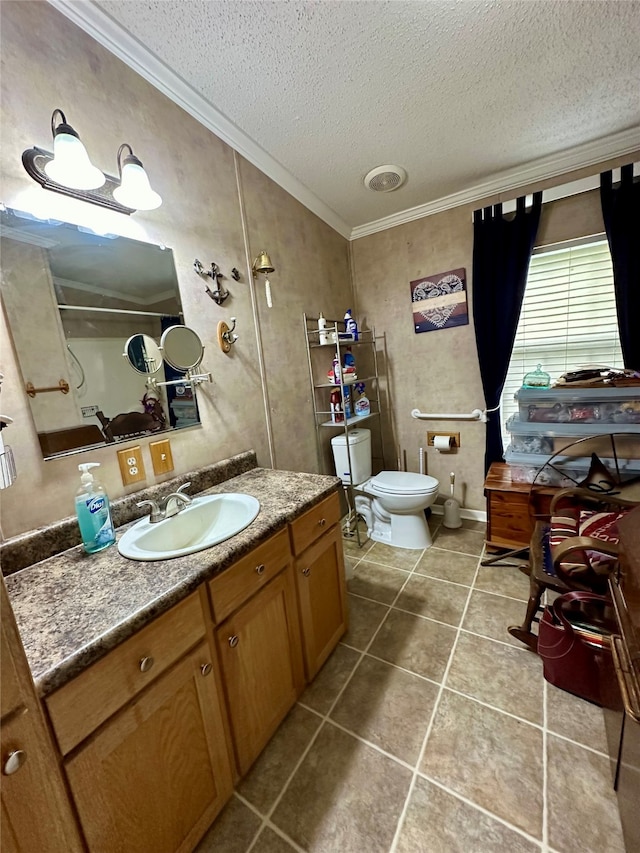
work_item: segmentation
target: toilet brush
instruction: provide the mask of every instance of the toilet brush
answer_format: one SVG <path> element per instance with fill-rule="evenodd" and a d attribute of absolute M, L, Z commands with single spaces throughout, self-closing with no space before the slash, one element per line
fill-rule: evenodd
<path fill-rule="evenodd" d="M 454 496 L 455 472 L 450 472 L 450 492 L 451 496 L 444 502 L 444 516 L 443 525 L 447 528 L 458 528 L 461 526 L 460 505 Z"/>

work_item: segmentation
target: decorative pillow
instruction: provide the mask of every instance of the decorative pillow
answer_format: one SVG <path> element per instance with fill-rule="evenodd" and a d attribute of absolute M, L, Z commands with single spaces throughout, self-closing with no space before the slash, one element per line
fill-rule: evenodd
<path fill-rule="evenodd" d="M 594 538 L 612 544 L 617 544 L 619 540 L 618 521 L 626 515 L 631 508 L 625 508 L 615 512 L 580 511 L 580 518 L 578 535 Z M 596 566 L 615 561 L 615 557 L 596 551 L 588 551 L 587 555 L 592 565 Z"/>
<path fill-rule="evenodd" d="M 580 520 L 580 510 L 577 508 L 568 508 L 560 511 L 560 514 L 553 516 L 550 522 L 549 541 L 552 548 L 560 544 L 568 537 L 577 536 Z"/>

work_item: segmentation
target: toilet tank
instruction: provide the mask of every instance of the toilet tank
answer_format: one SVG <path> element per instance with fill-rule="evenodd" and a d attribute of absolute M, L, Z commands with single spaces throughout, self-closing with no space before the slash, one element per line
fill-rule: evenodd
<path fill-rule="evenodd" d="M 337 476 L 341 478 L 344 483 L 361 484 L 371 476 L 371 434 L 369 430 L 357 428 L 350 430 L 348 434 L 349 452 L 351 459 L 351 473 L 349 463 L 349 457 L 347 453 L 347 434 L 341 434 L 334 437 L 331 442 Z"/>

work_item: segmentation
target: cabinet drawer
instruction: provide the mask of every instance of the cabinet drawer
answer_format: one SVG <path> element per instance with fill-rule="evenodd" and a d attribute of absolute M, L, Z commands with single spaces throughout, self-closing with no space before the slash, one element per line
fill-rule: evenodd
<path fill-rule="evenodd" d="M 339 521 L 340 515 L 340 503 L 337 491 L 289 524 L 293 554 L 297 555 L 301 553 L 311 544 L 324 533 L 329 530 L 332 525 Z"/>
<path fill-rule="evenodd" d="M 498 544 L 502 543 L 510 545 L 512 544 L 525 546 L 529 544 L 532 528 L 529 512 L 529 496 L 525 494 L 502 492 L 493 492 L 488 499 L 488 524 L 487 537 L 490 542 Z"/>
<path fill-rule="evenodd" d="M 45 700 L 61 751 L 65 755 L 110 716 L 176 661 L 204 635 L 206 629 L 199 595 L 197 591 L 120 645 Z"/>
<path fill-rule="evenodd" d="M 290 560 L 290 555 L 287 531 L 283 529 L 261 545 L 209 582 L 209 587 L 215 621 L 221 622 L 284 568 Z"/>

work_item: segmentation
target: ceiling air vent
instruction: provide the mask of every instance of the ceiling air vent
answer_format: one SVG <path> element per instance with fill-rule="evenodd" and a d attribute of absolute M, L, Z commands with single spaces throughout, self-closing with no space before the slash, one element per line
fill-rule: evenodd
<path fill-rule="evenodd" d="M 401 167 L 393 165 L 383 165 L 373 169 L 365 176 L 364 181 L 365 186 L 369 189 L 376 192 L 390 192 L 399 188 L 406 182 L 407 174 L 405 170 Z"/>

